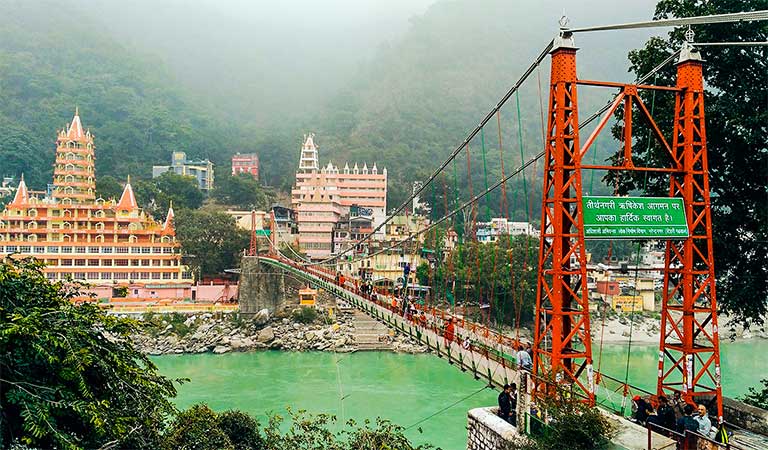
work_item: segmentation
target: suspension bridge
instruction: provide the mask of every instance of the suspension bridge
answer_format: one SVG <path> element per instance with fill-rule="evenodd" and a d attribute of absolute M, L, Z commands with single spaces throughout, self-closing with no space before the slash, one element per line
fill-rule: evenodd
<path fill-rule="evenodd" d="M 521 340 L 519 331 L 505 331 L 486 314 L 484 322 L 470 319 L 468 304 L 497 311 L 511 310 L 517 328 L 526 291 L 518 269 L 536 270 L 535 306 L 532 342 L 534 366 L 527 379 L 532 395 L 553 395 L 565 388 L 591 405 L 608 407 L 606 398 L 621 396 L 620 414 L 624 414 L 627 399 L 636 394 L 655 398 L 679 393 L 687 404 L 706 403 L 719 424 L 726 423 L 723 400 L 709 185 L 704 88 L 705 63 L 698 49 L 711 45 L 764 46 L 766 42 L 695 42 L 691 27 L 705 24 L 768 20 L 768 11 L 750 12 L 569 29 L 563 19 L 557 37 L 547 43 L 513 86 L 425 181 L 372 232 L 325 260 L 308 260 L 297 253 L 287 254 L 272 241 L 268 254 L 256 256 L 256 234 L 252 238 L 250 256 L 325 289 L 344 301 L 429 347 L 434 353 L 491 385 L 500 386 L 511 382 L 524 383 L 515 358 Z M 602 342 L 594 352 L 589 305 L 586 240 L 622 238 L 663 240 L 665 248 L 656 392 L 646 392 L 627 383 L 628 370 L 622 377 L 603 373 L 593 362 L 602 350 Z M 515 260 L 512 251 L 499 255 L 493 253 L 491 273 L 481 271 L 479 247 L 459 255 L 435 247 L 435 266 L 430 269 L 430 281 L 437 284 L 437 274 L 442 272 L 443 294 L 420 306 L 424 319 L 408 319 L 384 297 L 358 290 L 363 281 L 349 278 L 340 283 L 336 276 L 336 262 L 355 263 L 385 252 L 416 251 L 417 243 L 447 230 L 464 229 L 464 241 L 477 244 L 476 226 L 481 203 L 488 214 L 490 193 L 500 192 L 498 210 L 509 220 L 521 203 L 528 221 L 533 215 L 533 190 L 527 187 L 541 184 L 539 236 L 527 236 L 524 260 Z M 631 84 L 578 78 L 576 37 L 579 33 L 688 25 L 687 40 L 655 68 Z M 664 177 L 669 188 L 667 198 L 608 197 L 596 198 L 584 194 L 585 174 L 596 171 L 618 176 Z M 374 235 L 429 188 L 433 194 L 442 187 L 443 214 L 437 218 L 433 204 L 431 222 L 400 240 L 367 252 Z M 542 151 L 526 158 L 522 135 L 519 89 L 530 79 L 538 79 L 540 110 L 535 112 L 541 124 Z M 514 96 L 520 164 L 511 171 L 505 166 L 502 109 Z M 614 117 L 621 123 L 620 149 L 607 165 L 586 158 Z M 605 106 L 581 120 L 578 91 L 581 86 L 609 88 L 617 92 Z M 635 164 L 634 148 L 645 140 L 660 148 L 664 157 L 655 165 Z M 673 123 L 662 123 L 655 119 L 653 100 L 658 94 L 674 98 Z M 501 177 L 489 181 L 487 146 L 497 136 Z M 483 170 L 482 189 L 475 191 L 471 147 L 481 152 Z M 653 221 L 669 222 L 675 210 L 684 216 L 683 231 L 651 227 Z M 676 65 L 674 85 L 651 85 L 657 74 L 672 64 Z M 459 261 L 466 270 L 458 286 L 465 286 L 465 300 L 460 308 L 457 298 L 455 266 Z M 459 192 L 457 161 L 466 155 L 466 189 Z M 499 277 L 511 277 L 512 293 L 501 296 L 495 286 Z M 548 94 L 541 87 L 540 68 L 549 59 L 550 74 Z M 513 181 L 522 185 L 522 192 L 514 191 L 511 209 L 508 190 Z M 741 448 L 751 448 L 745 439 Z M 595 217 L 594 204 L 601 208 Z"/>

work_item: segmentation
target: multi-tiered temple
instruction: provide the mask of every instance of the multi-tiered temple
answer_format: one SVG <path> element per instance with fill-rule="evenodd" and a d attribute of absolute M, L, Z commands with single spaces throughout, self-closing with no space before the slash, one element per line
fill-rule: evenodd
<path fill-rule="evenodd" d="M 129 179 L 119 201 L 97 198 L 94 165 L 94 140 L 89 130 L 84 130 L 77 110 L 71 124 L 58 133 L 52 188 L 47 196 L 38 196 L 28 190 L 23 176 L 13 199 L 0 215 L 0 255 L 18 253 L 24 256 L 32 256 L 46 263 L 45 272 L 50 280 L 74 279 L 89 283 L 98 297 L 112 297 L 116 287 L 118 292 L 128 288 L 128 296 L 135 297 L 177 298 L 188 296 L 193 277 L 181 263 L 179 245 L 175 237 L 172 207 L 163 224 L 157 222 L 138 207 Z"/>

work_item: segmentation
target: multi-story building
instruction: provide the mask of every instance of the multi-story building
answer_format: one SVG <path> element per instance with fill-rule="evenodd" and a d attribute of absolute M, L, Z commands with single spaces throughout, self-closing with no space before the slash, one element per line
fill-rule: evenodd
<path fill-rule="evenodd" d="M 526 235 L 531 236 L 538 236 L 539 232 L 535 227 L 528 222 L 516 222 L 510 221 L 505 218 L 492 218 L 490 222 L 477 222 L 476 235 L 479 242 L 484 243 L 496 242 L 501 235 L 512 236 Z"/>
<path fill-rule="evenodd" d="M 257 154 L 242 154 L 238 153 L 232 156 L 232 175 L 234 176 L 238 174 L 245 173 L 252 175 L 254 179 L 259 180 L 259 158 Z"/>
<path fill-rule="evenodd" d="M 296 211 L 299 231 L 299 242 L 301 250 L 314 258 L 319 259 L 330 256 L 333 251 L 333 233 L 335 225 L 343 215 L 349 214 L 353 205 L 359 208 L 359 215 L 371 218 L 374 229 L 383 222 L 386 216 L 387 172 L 385 167 L 380 174 L 376 164 L 369 168 L 366 162 L 361 169 L 357 163 L 351 169 L 347 163 L 342 170 L 330 162 L 324 167 L 319 166 L 318 149 L 314 142 L 314 135 L 310 133 L 305 138 L 302 147 L 299 168 L 296 174 L 296 183 L 292 193 L 292 205 Z M 377 232 L 376 238 L 383 238 L 384 232 Z"/>
<path fill-rule="evenodd" d="M 342 217 L 336 224 L 333 235 L 333 253 L 337 254 L 348 249 L 350 246 L 363 239 L 373 231 L 372 221 L 370 217 L 362 216 L 352 213 Z M 354 250 L 347 253 L 351 255 L 356 255 L 368 253 L 368 242 L 357 245 Z M 355 211 L 356 207 L 353 206 L 350 210 Z"/>
<path fill-rule="evenodd" d="M 0 182 L 0 199 L 11 196 L 15 192 L 16 188 L 12 185 L 14 180 L 14 177 L 3 177 L 2 182 Z"/>
<path fill-rule="evenodd" d="M 180 247 L 175 236 L 172 207 L 163 223 L 158 223 L 138 207 L 129 179 L 119 200 L 95 198 L 94 141 L 89 131 L 84 131 L 77 111 L 70 125 L 57 134 L 54 182 L 49 196 L 44 196 L 28 189 L 22 176 L 13 199 L 0 215 L 0 255 L 17 253 L 23 256 L 33 256 L 46 264 L 44 271 L 50 280 L 63 280 L 72 279 L 89 283 L 91 291 L 100 297 L 112 298 L 117 287 L 121 293 L 126 288 L 130 297 L 186 298 L 191 290 L 192 276 L 181 262 Z"/>
<path fill-rule="evenodd" d="M 214 187 L 214 164 L 208 160 L 188 160 L 185 152 L 177 151 L 172 153 L 171 165 L 165 166 L 153 166 L 152 173 L 154 179 L 167 172 L 173 172 L 178 175 L 189 176 L 196 178 L 199 189 L 209 191 Z"/>

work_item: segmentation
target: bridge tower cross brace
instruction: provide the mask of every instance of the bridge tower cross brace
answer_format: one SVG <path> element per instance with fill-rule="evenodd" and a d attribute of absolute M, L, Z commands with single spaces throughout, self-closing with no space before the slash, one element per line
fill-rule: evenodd
<path fill-rule="evenodd" d="M 556 38 L 551 55 L 551 73 L 545 158 L 535 324 L 533 369 L 535 374 L 550 377 L 558 383 L 580 391 L 590 404 L 594 404 L 594 389 L 587 286 L 586 281 L 587 266 L 584 239 L 582 209 L 581 160 L 579 139 L 576 63 L 576 48 L 570 35 L 562 35 Z"/>
<path fill-rule="evenodd" d="M 703 62 L 698 52 L 685 43 L 677 67 L 677 87 L 682 90 L 676 94 L 673 134 L 672 155 L 683 172 L 671 175 L 669 196 L 683 198 L 690 237 L 681 241 L 667 241 L 666 246 L 657 388 L 658 394 L 680 391 L 687 403 L 695 403 L 697 397 L 716 397 L 719 422 L 723 420 L 720 359 L 710 203 L 702 70 Z"/>

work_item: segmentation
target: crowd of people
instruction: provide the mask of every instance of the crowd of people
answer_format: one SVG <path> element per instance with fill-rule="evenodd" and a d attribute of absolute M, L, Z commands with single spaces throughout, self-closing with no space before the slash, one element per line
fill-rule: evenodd
<path fill-rule="evenodd" d="M 653 425 L 685 435 L 692 433 L 709 438 L 714 438 L 717 431 L 716 427 L 713 427 L 706 406 L 702 404 L 692 405 L 685 402 L 679 392 L 675 392 L 671 401 L 665 396 L 659 396 L 655 409 L 652 402 L 636 395 L 632 398 L 633 419 L 642 426 Z"/>

